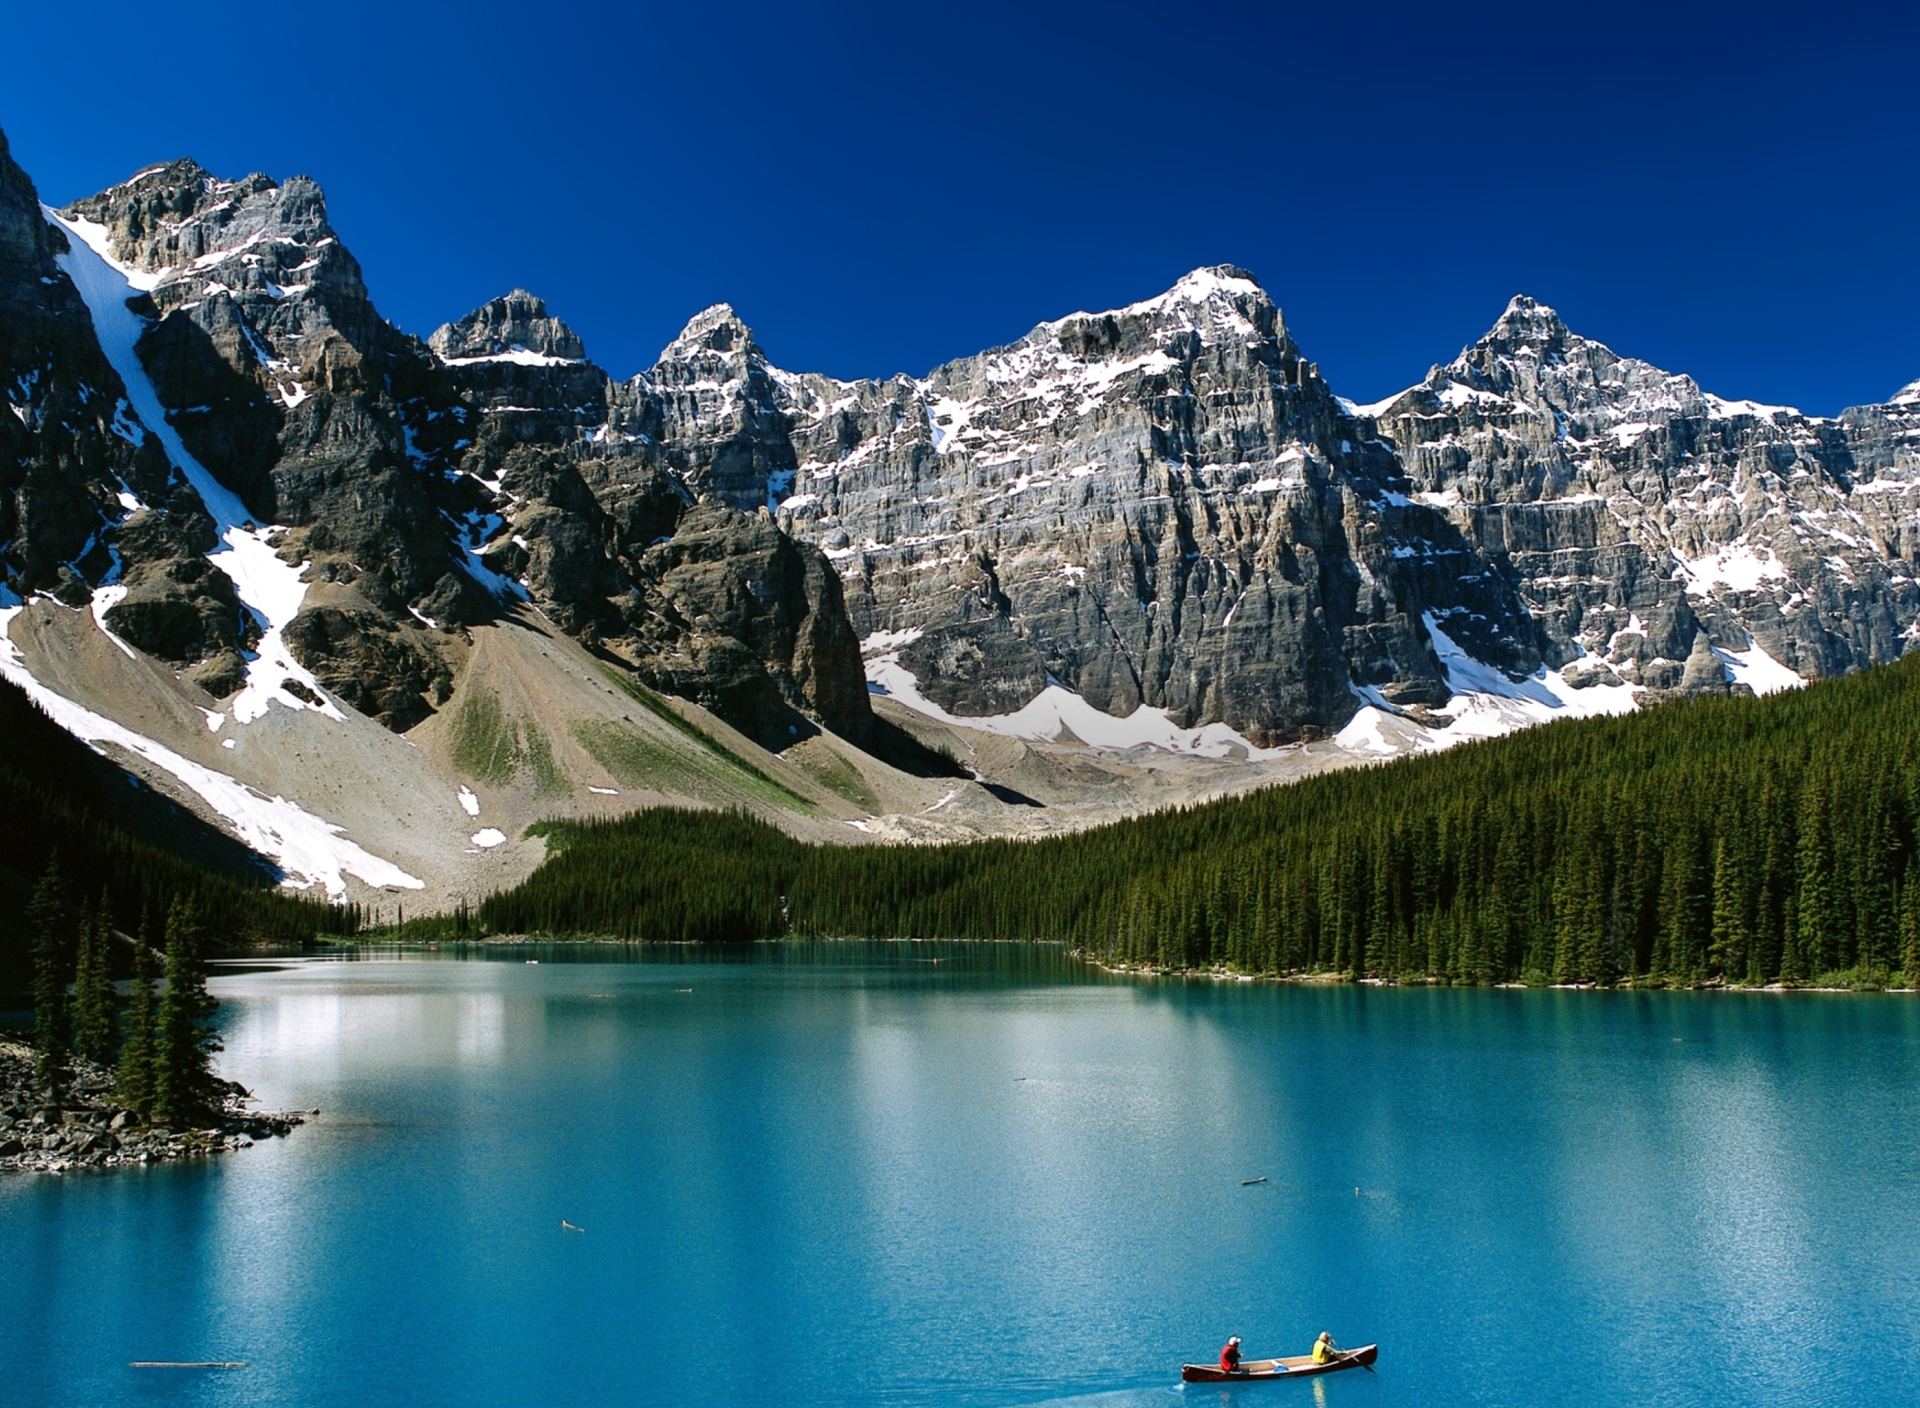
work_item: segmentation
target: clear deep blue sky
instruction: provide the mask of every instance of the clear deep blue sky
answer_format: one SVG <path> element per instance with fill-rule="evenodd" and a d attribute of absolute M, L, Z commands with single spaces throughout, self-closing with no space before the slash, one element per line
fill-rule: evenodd
<path fill-rule="evenodd" d="M 1150 297 L 1194 265 L 1232 261 L 1255 271 L 1338 391 L 1362 401 L 1399 389 L 1485 331 L 1513 292 L 1529 292 L 1614 349 L 1695 375 L 1707 389 L 1826 412 L 1887 396 L 1920 371 L 1920 5 L 1848 3 L 1366 4 L 1047 3 L 626 5 L 585 0 L 276 7 L 215 0 L 185 9 L 107 1 L 8 7 L 0 122 L 45 199 L 60 204 L 181 154 L 222 175 L 314 176 L 386 316 L 419 334 L 518 284 L 540 293 L 617 376 L 643 368 L 699 307 L 730 300 L 780 365 L 846 376 L 912 371 L 1018 337 L 1041 319 Z"/>

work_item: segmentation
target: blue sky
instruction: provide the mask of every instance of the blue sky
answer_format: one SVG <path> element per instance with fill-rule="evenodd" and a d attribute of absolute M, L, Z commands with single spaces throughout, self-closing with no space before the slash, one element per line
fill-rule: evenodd
<path fill-rule="evenodd" d="M 730 300 L 780 365 L 846 376 L 912 371 L 1018 337 L 1040 319 L 1147 298 L 1196 265 L 1233 261 L 1255 271 L 1338 391 L 1364 401 L 1400 388 L 1483 332 L 1514 292 L 1529 292 L 1617 350 L 1695 375 L 1708 389 L 1830 413 L 1920 378 L 1920 7 L 1905 5 L 1472 4 L 1163 4 L 715 5 L 341 3 L 280 9 L 212 0 L 183 11 L 100 0 L 83 11 L 42 4 L 12 12 L 0 122 L 45 199 L 61 204 L 159 160 L 190 154 L 219 174 L 313 175 L 386 316 L 418 334 L 517 284 L 541 293 L 614 374 L 639 370 L 700 306 Z"/>

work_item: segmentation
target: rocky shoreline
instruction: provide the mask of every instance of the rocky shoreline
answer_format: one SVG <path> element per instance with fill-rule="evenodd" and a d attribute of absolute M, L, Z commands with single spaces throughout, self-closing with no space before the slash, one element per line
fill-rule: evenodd
<path fill-rule="evenodd" d="M 237 1083 L 221 1082 L 219 1107 L 202 1127 L 184 1130 L 155 1125 L 113 1102 L 113 1073 L 89 1061 L 70 1060 L 66 1092 L 58 1109 L 46 1105 L 33 1081 L 34 1051 L 19 1042 L 0 1041 L 0 1172 L 58 1173 L 199 1158 L 251 1146 L 255 1140 L 284 1135 L 317 1112 L 267 1112 L 248 1109 L 253 1097 Z"/>
<path fill-rule="evenodd" d="M 1488 985 L 1409 977 L 1353 977 L 1345 971 L 1333 970 L 1246 973 L 1221 966 L 1164 967 L 1149 963 L 1132 964 L 1104 960 L 1082 949 L 1068 949 L 1070 955 L 1103 972 L 1114 975 L 1144 978 L 1301 984 L 1412 987 L 1487 987 L 1498 990 L 1687 992 L 1856 994 L 1861 993 L 1920 994 L 1920 987 L 1843 986 L 1775 983 L 1760 985 L 1714 981 L 1686 984 L 1625 981 L 1609 984 L 1589 982 L 1550 983 L 1514 981 Z"/>

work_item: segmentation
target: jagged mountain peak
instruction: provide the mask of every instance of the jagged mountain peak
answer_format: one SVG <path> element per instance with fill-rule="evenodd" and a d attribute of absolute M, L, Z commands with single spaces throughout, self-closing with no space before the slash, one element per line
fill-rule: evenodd
<path fill-rule="evenodd" d="M 1920 379 L 1916 379 L 1900 389 L 1889 398 L 1889 404 L 1902 405 L 1920 405 Z"/>
<path fill-rule="evenodd" d="M 1126 344 L 1146 338 L 1162 339 L 1181 331 L 1198 331 L 1204 339 L 1277 337 L 1287 341 L 1279 309 L 1251 272 L 1229 263 L 1192 269 L 1160 295 L 1119 308 L 1095 312 L 1078 312 L 1041 325 L 1028 341 L 1057 339 L 1066 351 L 1090 359 L 1122 350 Z"/>
<path fill-rule="evenodd" d="M 1563 321 L 1555 309 L 1524 294 L 1516 294 L 1489 330 L 1444 368 L 1436 368 L 1436 374 L 1492 374 L 1497 364 L 1526 360 L 1548 364 L 1564 360 L 1570 351 L 1594 347 L 1611 355 L 1610 350 L 1579 336 Z"/>
<path fill-rule="evenodd" d="M 233 182 L 214 177 L 188 157 L 145 169 L 126 181 L 66 206 L 59 214 L 68 221 L 105 227 L 107 249 L 116 261 L 146 278 L 147 287 L 220 262 L 225 257 L 274 245 L 313 251 L 332 246 L 338 259 L 338 241 L 328 219 L 324 191 L 310 178 L 295 175 L 280 183 L 259 172 Z"/>
<path fill-rule="evenodd" d="M 1662 421 L 1674 414 L 1704 414 L 1712 402 L 1689 375 L 1671 373 L 1637 358 L 1621 356 L 1607 345 L 1573 331 L 1553 308 L 1526 295 L 1515 296 L 1489 331 L 1449 363 L 1432 369 L 1424 383 L 1390 402 L 1396 410 L 1411 408 L 1406 396 L 1433 398 L 1457 412 L 1471 402 L 1482 412 L 1524 411 L 1551 416 L 1571 414 L 1601 424 L 1617 420 Z"/>
<path fill-rule="evenodd" d="M 721 302 L 708 307 L 693 316 L 679 334 L 661 353 L 657 361 L 661 363 L 717 353 L 725 357 L 759 350 L 750 329 L 740 318 L 729 303 Z"/>
<path fill-rule="evenodd" d="M 586 355 L 583 342 L 565 322 L 549 315 L 545 301 L 523 289 L 517 288 L 486 303 L 464 317 L 441 326 L 428 338 L 428 345 L 443 362 L 455 363 L 479 360 L 525 361 L 534 364 L 583 361 Z"/>
<path fill-rule="evenodd" d="M 223 187 L 237 183 L 221 182 L 190 156 L 183 156 L 172 161 L 158 164 L 141 169 L 126 180 L 108 188 L 108 193 L 134 187 L 150 189 L 180 186 Z M 253 179 L 264 180 L 269 179 L 258 175 Z"/>

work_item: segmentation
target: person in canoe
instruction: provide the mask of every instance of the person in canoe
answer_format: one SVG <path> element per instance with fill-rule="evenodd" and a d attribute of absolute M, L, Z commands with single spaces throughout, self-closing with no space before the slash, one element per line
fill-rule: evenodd
<path fill-rule="evenodd" d="M 1220 1356 L 1220 1367 L 1223 1372 L 1231 1374 L 1241 1372 L 1239 1366 L 1241 1358 L 1240 1337 L 1231 1336 L 1222 1350 Z"/>
<path fill-rule="evenodd" d="M 1312 1348 L 1312 1360 L 1315 1365 L 1330 1363 L 1340 1353 L 1329 1332 L 1322 1331 Z"/>

